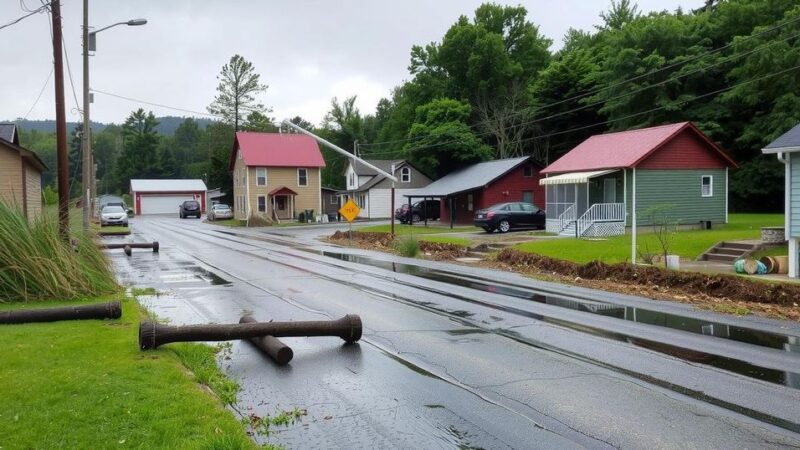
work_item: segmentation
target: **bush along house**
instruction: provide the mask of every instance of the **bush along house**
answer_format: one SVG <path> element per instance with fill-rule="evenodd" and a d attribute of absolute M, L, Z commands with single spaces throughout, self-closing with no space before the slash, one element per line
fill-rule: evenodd
<path fill-rule="evenodd" d="M 623 235 L 626 227 L 652 225 L 652 216 L 646 213 L 657 207 L 664 208 L 672 224 L 709 227 L 716 223 L 728 223 L 728 171 L 738 166 L 727 154 L 690 122 L 659 126 L 592 136 L 541 171 L 547 176 L 539 181 L 546 189 L 546 229 L 550 232 L 577 237 Z"/>
<path fill-rule="evenodd" d="M 762 151 L 766 154 L 775 154 L 779 160 L 785 165 L 785 222 L 784 229 L 785 237 L 788 241 L 788 276 L 792 278 L 800 278 L 800 269 L 798 265 L 800 254 L 798 246 L 800 239 L 800 124 L 798 124 L 766 146 Z"/>

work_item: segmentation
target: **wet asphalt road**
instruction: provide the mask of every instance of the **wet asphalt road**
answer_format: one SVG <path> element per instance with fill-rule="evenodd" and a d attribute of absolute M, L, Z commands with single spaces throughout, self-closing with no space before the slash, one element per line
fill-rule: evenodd
<path fill-rule="evenodd" d="M 174 324 L 236 323 L 242 314 L 250 313 L 260 320 L 326 320 L 352 313 L 362 316 L 365 334 L 359 344 L 347 346 L 339 338 L 284 338 L 296 355 L 288 366 L 278 367 L 248 343 L 236 342 L 221 362 L 225 372 L 243 386 L 236 409 L 240 414 L 266 416 L 298 407 L 309 412 L 298 423 L 273 433 L 267 440 L 292 448 L 765 448 L 800 446 L 800 362 L 798 325 L 756 318 L 731 318 L 676 305 L 529 280 L 513 274 L 338 248 L 314 240 L 318 235 L 331 233 L 338 225 L 260 230 L 228 228 L 168 216 L 132 219 L 132 236 L 107 241 L 160 241 L 160 254 L 141 249 L 128 258 L 120 250 L 108 252 L 121 282 L 138 287 L 155 287 L 161 294 L 141 299 L 152 311 Z"/>

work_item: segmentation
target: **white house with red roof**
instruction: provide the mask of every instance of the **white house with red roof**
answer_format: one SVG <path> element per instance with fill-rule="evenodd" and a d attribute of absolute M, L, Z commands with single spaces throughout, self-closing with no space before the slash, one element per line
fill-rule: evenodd
<path fill-rule="evenodd" d="M 234 216 L 239 219 L 245 219 L 257 215 L 277 221 L 295 219 L 302 211 L 313 210 L 314 217 L 322 213 L 321 180 L 321 169 L 326 166 L 317 142 L 309 136 L 299 134 L 244 132 L 236 132 L 229 166 L 233 176 Z"/>
<path fill-rule="evenodd" d="M 671 220 L 682 225 L 694 224 L 708 227 L 715 223 L 728 223 L 728 170 L 738 166 L 726 153 L 690 122 L 659 126 L 592 136 L 543 170 L 546 177 L 539 181 L 546 189 L 547 231 L 571 236 L 604 236 L 625 234 L 625 226 L 650 225 L 652 221 L 646 212 L 655 207 L 664 206 Z"/>

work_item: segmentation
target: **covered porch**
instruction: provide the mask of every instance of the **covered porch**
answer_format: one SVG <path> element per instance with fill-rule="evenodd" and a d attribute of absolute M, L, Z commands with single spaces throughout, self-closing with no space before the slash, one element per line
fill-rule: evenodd
<path fill-rule="evenodd" d="M 295 219 L 295 197 L 297 193 L 288 187 L 282 186 L 273 190 L 268 193 L 268 200 L 271 205 L 271 215 L 272 219 L 277 221 Z M 261 205 L 259 205 L 259 210 L 261 209 Z"/>
<path fill-rule="evenodd" d="M 568 173 L 548 177 L 540 180 L 540 184 L 546 187 L 546 231 L 566 236 L 583 237 L 594 237 L 620 235 L 625 234 L 626 202 L 626 178 L 624 169 L 606 170 Z"/>

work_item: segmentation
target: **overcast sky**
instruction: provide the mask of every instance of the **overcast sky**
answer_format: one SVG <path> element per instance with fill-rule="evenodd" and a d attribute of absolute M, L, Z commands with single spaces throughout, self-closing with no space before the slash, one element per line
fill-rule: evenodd
<path fill-rule="evenodd" d="M 236 53 L 251 61 L 269 89 L 260 97 L 278 119 L 299 115 L 314 123 L 320 123 L 333 97 L 359 96 L 357 104 L 362 113 L 372 113 L 379 98 L 390 96 L 390 90 L 406 78 L 411 45 L 438 41 L 461 14 L 471 18 L 481 0 L 342 0 L 338 1 L 322 0 L 148 0 L 128 1 L 90 0 L 90 25 L 97 28 L 138 17 L 146 18 L 149 24 L 139 27 L 118 26 L 98 34 L 96 55 L 90 58 L 91 88 L 127 97 L 203 113 L 214 98 L 220 68 Z M 52 68 L 52 49 L 47 14 L 37 14 L 0 31 L 3 69 L 0 73 L 0 120 L 54 118 L 54 85 L 51 77 L 35 108 L 34 103 Z M 541 33 L 552 39 L 556 50 L 569 26 L 588 30 L 600 22 L 599 13 L 608 8 L 611 0 L 529 0 L 498 3 L 526 6 L 529 20 L 539 25 Z M 82 98 L 81 0 L 62 0 L 64 40 L 78 100 Z M 92 121 L 121 123 L 138 106 L 160 115 L 188 116 L 192 114 L 115 98 L 97 93 L 91 109 Z M 698 8 L 704 0 L 637 0 L 641 12 Z M 26 14 L 18 0 L 1 0 L 0 5 L 0 26 Z M 67 121 L 80 120 L 66 73 Z M 30 10 L 41 4 L 39 0 L 24 0 Z"/>

